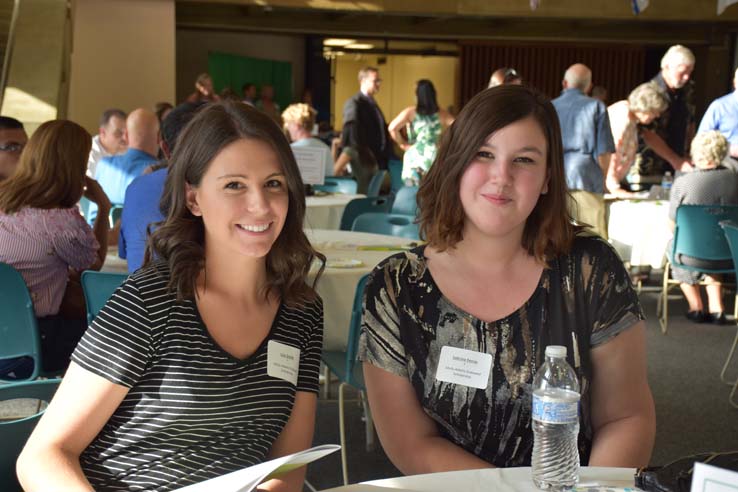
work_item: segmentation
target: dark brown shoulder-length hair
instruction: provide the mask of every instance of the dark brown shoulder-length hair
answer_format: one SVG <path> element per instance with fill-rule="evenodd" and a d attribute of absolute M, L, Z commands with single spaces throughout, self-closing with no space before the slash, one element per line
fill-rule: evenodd
<path fill-rule="evenodd" d="M 178 300 L 193 299 L 195 295 L 196 281 L 205 264 L 205 231 L 202 217 L 193 215 L 187 207 L 185 185 L 198 186 L 213 159 L 228 145 L 240 139 L 255 139 L 266 143 L 272 147 L 282 165 L 288 189 L 289 205 L 284 226 L 266 258 L 268 281 L 264 295 L 277 294 L 288 304 L 301 304 L 316 297 L 314 286 L 324 267 L 325 257 L 313 249 L 302 229 L 306 207 L 303 182 L 291 149 L 284 135 L 273 120 L 258 110 L 239 102 L 211 103 L 201 108 L 181 133 L 171 159 L 160 207 L 165 218 L 150 235 L 143 264 L 147 264 L 155 257 L 167 262 L 171 273 L 168 288 L 177 295 Z M 323 264 L 311 287 L 307 283 L 307 277 L 314 258 L 319 258 Z"/>
<path fill-rule="evenodd" d="M 539 123 L 547 142 L 548 192 L 540 196 L 534 209 L 526 221 L 522 241 L 523 247 L 533 256 L 543 263 L 556 256 L 569 252 L 576 230 L 572 223 L 567 204 L 569 194 L 565 179 L 563 160 L 563 151 L 560 127 L 555 109 L 547 97 L 531 88 L 514 85 L 503 85 L 481 91 L 467 103 L 449 129 L 445 132 L 435 161 L 421 183 L 417 196 L 420 230 L 431 246 L 442 251 L 453 247 L 462 240 L 465 216 L 459 195 L 460 179 L 479 149 L 491 134 L 521 119 L 532 117 Z"/>
<path fill-rule="evenodd" d="M 7 214 L 12 214 L 25 207 L 48 209 L 73 207 L 82 197 L 87 163 L 91 147 L 91 135 L 82 127 L 76 123 L 66 120 L 53 120 L 44 123 L 34 132 L 20 155 L 18 166 L 12 176 L 0 183 L 0 210 Z"/>

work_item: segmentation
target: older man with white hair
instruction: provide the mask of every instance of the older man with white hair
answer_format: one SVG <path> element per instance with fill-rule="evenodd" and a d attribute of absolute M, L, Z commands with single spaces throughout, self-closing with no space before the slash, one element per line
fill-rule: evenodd
<path fill-rule="evenodd" d="M 652 182 L 658 182 L 665 171 L 689 171 L 692 167 L 688 159 L 689 145 L 695 133 L 694 83 L 690 80 L 695 64 L 695 57 L 689 49 L 681 45 L 674 45 L 668 49 L 661 61 L 661 72 L 651 80 L 660 87 L 669 102 L 667 110 L 651 124 L 642 128 L 640 134 L 639 147 L 635 163 L 631 170 L 629 182 L 649 182 L 642 177 L 650 177 Z"/>
<path fill-rule="evenodd" d="M 712 130 L 717 130 L 726 138 L 729 144 L 729 154 L 734 160 L 738 160 L 738 69 L 735 70 L 733 81 L 734 91 L 715 100 L 710 104 L 701 121 L 699 126 L 698 133 L 706 132 Z"/>
<path fill-rule="evenodd" d="M 607 109 L 602 101 L 586 96 L 592 86 L 592 73 L 588 67 L 578 63 L 569 67 L 565 73 L 562 83 L 563 90 L 561 95 L 552 101 L 557 112 L 561 127 L 564 155 L 564 164 L 567 183 L 575 203 L 571 208 L 572 214 L 576 220 L 590 225 L 595 232 L 607 239 L 606 211 L 604 201 L 605 177 L 609 166 L 610 156 L 615 149 Z"/>

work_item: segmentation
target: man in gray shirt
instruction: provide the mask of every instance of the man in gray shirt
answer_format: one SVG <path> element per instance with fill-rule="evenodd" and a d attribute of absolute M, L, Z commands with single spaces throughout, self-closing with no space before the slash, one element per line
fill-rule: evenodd
<path fill-rule="evenodd" d="M 582 64 L 574 64 L 566 70 L 562 84 L 563 90 L 561 95 L 552 101 L 559 118 L 562 134 L 566 179 L 574 200 L 571 209 L 572 215 L 577 221 L 589 224 L 596 233 L 607 239 L 606 211 L 604 201 L 604 182 L 608 167 L 610 155 L 615 149 L 606 106 L 599 100 L 586 96 L 592 86 L 592 74 L 590 69 Z"/>

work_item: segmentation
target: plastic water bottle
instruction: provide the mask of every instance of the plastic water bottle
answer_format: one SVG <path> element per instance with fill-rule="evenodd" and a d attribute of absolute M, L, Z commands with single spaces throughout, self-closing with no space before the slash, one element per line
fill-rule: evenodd
<path fill-rule="evenodd" d="M 666 171 L 662 179 L 661 184 L 661 188 L 663 199 L 670 199 L 670 192 L 672 187 L 673 181 L 673 177 L 671 171 Z"/>
<path fill-rule="evenodd" d="M 580 398 L 580 387 L 575 373 L 566 360 L 567 348 L 563 346 L 546 346 L 545 355 L 546 360 L 534 377 L 532 419 L 534 442 L 532 457 L 532 475 L 534 484 L 541 490 L 563 490 L 575 486 L 579 478 L 579 456 L 577 442 L 579 430 L 578 405 Z"/>

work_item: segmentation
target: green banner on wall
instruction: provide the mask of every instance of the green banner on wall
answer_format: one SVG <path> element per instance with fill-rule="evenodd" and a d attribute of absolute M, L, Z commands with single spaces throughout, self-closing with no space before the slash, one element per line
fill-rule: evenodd
<path fill-rule="evenodd" d="M 283 110 L 292 102 L 292 70 L 291 63 L 280 61 L 255 58 L 219 52 L 211 52 L 208 56 L 208 72 L 212 77 L 215 91 L 219 93 L 226 87 L 230 87 L 240 98 L 242 94 L 241 89 L 244 83 L 252 83 L 256 85 L 258 91 L 263 84 L 269 84 L 274 87 L 275 99 Z"/>

